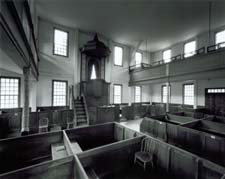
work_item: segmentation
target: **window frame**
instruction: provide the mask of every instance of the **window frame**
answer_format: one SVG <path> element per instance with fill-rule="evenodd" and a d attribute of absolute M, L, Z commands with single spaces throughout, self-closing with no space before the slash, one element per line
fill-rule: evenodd
<path fill-rule="evenodd" d="M 221 29 L 215 32 L 214 35 L 214 45 L 215 45 L 219 46 L 218 48 L 223 48 L 225 47 L 221 47 L 220 46 L 221 43 L 225 43 L 225 41 L 223 42 L 217 43 L 216 42 L 216 37 L 218 33 L 225 31 L 225 27 L 224 29 Z"/>
<path fill-rule="evenodd" d="M 171 62 L 172 55 L 172 51 L 171 48 L 169 48 L 164 50 L 163 50 L 162 54 L 164 63 L 169 63 Z M 170 51 L 170 58 L 168 59 L 164 59 L 164 52 L 167 52 L 165 51 Z M 166 61 L 166 60 L 170 60 L 167 62 Z"/>
<path fill-rule="evenodd" d="M 16 79 L 18 79 L 18 101 L 17 99 L 18 103 L 17 101 L 18 107 L 16 108 L 20 108 L 21 104 L 20 102 L 21 100 L 21 78 L 20 77 L 10 76 L 0 76 L 0 81 L 1 79 L 1 78 Z M 1 108 L 0 106 L 0 109 L 7 109 L 9 108 Z M 0 96 L 1 94 L 1 87 L 0 89 Z M 9 109 L 14 109 L 15 108 L 11 108 Z"/>
<path fill-rule="evenodd" d="M 66 80 L 61 80 L 53 79 L 52 82 L 52 105 L 53 107 L 57 107 L 59 105 L 55 106 L 54 105 L 54 82 L 65 82 L 66 84 L 66 102 L 65 106 L 67 106 L 68 102 L 68 81 Z"/>
<path fill-rule="evenodd" d="M 53 55 L 63 57 L 67 57 L 68 59 L 69 55 L 69 31 L 56 27 L 54 27 L 53 30 Z M 66 55 L 56 54 L 55 51 L 55 30 L 57 30 L 67 33 L 67 44 L 66 53 L 67 51 Z"/>
<path fill-rule="evenodd" d="M 163 92 L 163 87 L 167 87 L 167 85 L 162 85 L 161 88 L 161 102 L 165 104 L 167 104 L 167 102 L 164 103 L 163 100 L 163 95 L 164 97 Z M 169 93 L 169 99 L 168 103 L 170 103 L 171 99 L 171 85 L 168 85 Z M 167 96 L 167 95 L 166 94 L 166 96 Z"/>
<path fill-rule="evenodd" d="M 189 58 L 194 56 L 195 54 L 196 56 L 197 44 L 198 46 L 197 41 L 196 39 L 193 39 L 185 42 L 184 41 L 183 50 L 183 57 L 185 58 Z M 192 51 L 194 53 L 189 56 L 185 56 L 186 54 L 191 53 L 191 52 L 189 52 L 185 53 L 185 45 L 189 43 L 192 43 L 190 42 L 195 42 L 195 49 L 196 50 Z"/>
<path fill-rule="evenodd" d="M 123 85 L 121 84 L 113 84 L 113 104 L 122 104 L 123 94 Z M 120 99 L 121 97 L 120 101 L 122 102 L 118 103 L 115 103 L 115 98 L 114 100 L 115 94 L 115 88 L 114 87 L 116 86 L 120 86 L 121 88 L 121 92 Z"/>
<path fill-rule="evenodd" d="M 136 51 L 135 54 L 135 68 L 137 68 L 141 67 L 141 65 L 143 62 L 143 53 L 140 51 Z M 141 55 L 141 60 L 140 64 L 137 64 L 136 61 L 136 53 L 142 54 Z"/>
<path fill-rule="evenodd" d="M 113 56 L 114 60 L 113 58 L 114 64 L 114 66 L 121 67 L 123 67 L 124 57 L 124 48 L 118 45 L 114 45 L 114 58 Z M 122 50 L 122 60 L 121 65 L 115 64 L 115 47 L 121 48 Z"/>
<path fill-rule="evenodd" d="M 181 101 L 183 101 L 183 105 L 185 105 L 194 106 L 195 100 L 195 84 L 193 83 L 184 83 L 183 86 L 183 92 L 182 96 L 183 100 Z M 188 85 L 193 85 L 193 104 L 185 104 L 185 86 Z"/>
<path fill-rule="evenodd" d="M 137 103 L 141 103 L 142 101 L 142 87 L 140 86 L 135 86 L 134 89 L 134 102 Z M 136 102 L 136 87 L 140 87 L 140 102 Z"/>

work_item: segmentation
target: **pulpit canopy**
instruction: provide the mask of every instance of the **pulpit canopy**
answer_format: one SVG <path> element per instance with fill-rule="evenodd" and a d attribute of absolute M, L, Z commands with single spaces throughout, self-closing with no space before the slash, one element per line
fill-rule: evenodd
<path fill-rule="evenodd" d="M 97 34 L 96 34 L 93 40 L 87 42 L 81 50 L 81 52 L 88 56 L 95 57 L 99 59 L 108 57 L 109 56 L 111 52 L 110 50 L 103 42 L 99 41 Z"/>

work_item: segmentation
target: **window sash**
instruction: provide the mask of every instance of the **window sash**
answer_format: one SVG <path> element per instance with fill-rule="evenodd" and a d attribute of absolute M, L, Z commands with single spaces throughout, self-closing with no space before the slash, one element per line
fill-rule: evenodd
<path fill-rule="evenodd" d="M 169 90 L 169 102 L 170 102 L 170 92 L 172 92 L 170 91 L 170 86 L 167 88 L 167 86 L 165 85 L 162 86 L 162 103 L 167 103 L 167 99 L 168 99 L 168 92 L 167 89 Z M 169 89 L 168 88 L 169 88 Z"/>
<path fill-rule="evenodd" d="M 163 52 L 163 59 L 165 63 L 167 63 L 171 61 L 171 49 L 169 49 L 164 51 Z"/>
<path fill-rule="evenodd" d="M 141 102 L 141 95 L 142 97 L 141 87 L 140 86 L 136 86 L 135 89 L 135 102 Z"/>
<path fill-rule="evenodd" d="M 225 30 L 222 31 L 218 32 L 217 32 L 215 36 L 215 43 L 218 44 L 225 42 Z M 221 44 L 220 47 L 225 47 L 225 44 Z"/>
<path fill-rule="evenodd" d="M 123 48 L 116 46 L 114 48 L 114 65 L 121 66 L 122 66 L 123 62 Z"/>
<path fill-rule="evenodd" d="M 185 58 L 190 57 L 194 55 L 195 55 L 196 51 L 195 53 L 196 49 L 196 41 L 191 41 L 187 43 L 185 43 L 184 48 L 184 56 Z"/>
<path fill-rule="evenodd" d="M 0 77 L 0 108 L 17 108 L 19 107 L 20 93 L 20 80 L 19 78 L 7 77 Z"/>
<path fill-rule="evenodd" d="M 184 92 L 183 96 L 184 104 L 187 105 L 194 105 L 194 84 L 185 84 L 183 88 L 184 88 L 183 91 L 184 91 L 183 94 Z"/>
<path fill-rule="evenodd" d="M 53 52 L 54 52 L 53 54 L 55 55 L 66 56 L 64 57 L 68 56 L 68 32 L 60 30 L 55 28 L 54 31 L 54 47 Z"/>
<path fill-rule="evenodd" d="M 135 64 L 136 68 L 139 67 L 141 67 L 142 59 L 142 53 L 138 52 L 136 52 L 135 55 Z"/>
<path fill-rule="evenodd" d="M 121 104 L 122 100 L 122 85 L 114 85 L 114 98 L 113 96 L 114 100 L 114 103 L 117 104 Z"/>
<path fill-rule="evenodd" d="M 61 81 L 53 80 L 53 100 L 52 105 L 55 106 L 66 106 L 67 102 L 67 81 Z"/>

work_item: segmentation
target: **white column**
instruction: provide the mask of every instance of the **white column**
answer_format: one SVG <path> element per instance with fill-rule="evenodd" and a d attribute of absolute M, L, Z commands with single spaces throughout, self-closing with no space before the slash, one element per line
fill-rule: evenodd
<path fill-rule="evenodd" d="M 24 77 L 24 100 L 23 100 L 24 102 L 22 116 L 22 125 L 21 129 L 22 135 L 27 135 L 29 132 L 29 111 L 30 113 L 29 108 L 29 91 L 30 93 L 29 84 L 30 68 L 31 67 L 24 67 L 23 71 Z"/>

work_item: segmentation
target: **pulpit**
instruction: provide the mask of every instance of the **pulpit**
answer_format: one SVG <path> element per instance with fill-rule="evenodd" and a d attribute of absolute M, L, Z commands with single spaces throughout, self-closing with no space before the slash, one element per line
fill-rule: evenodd
<path fill-rule="evenodd" d="M 109 99 L 110 91 L 109 93 L 110 87 L 110 83 L 106 82 L 105 79 L 105 67 L 106 61 L 111 52 L 110 51 L 108 47 L 102 42 L 99 40 L 97 34 L 96 34 L 93 40 L 89 41 L 85 44 L 83 48 L 80 49 L 81 55 L 81 76 L 80 91 L 81 95 L 85 95 L 86 102 L 89 114 L 89 123 L 92 124 L 96 124 L 97 118 L 97 107 L 100 106 L 104 106 L 109 105 Z"/>

